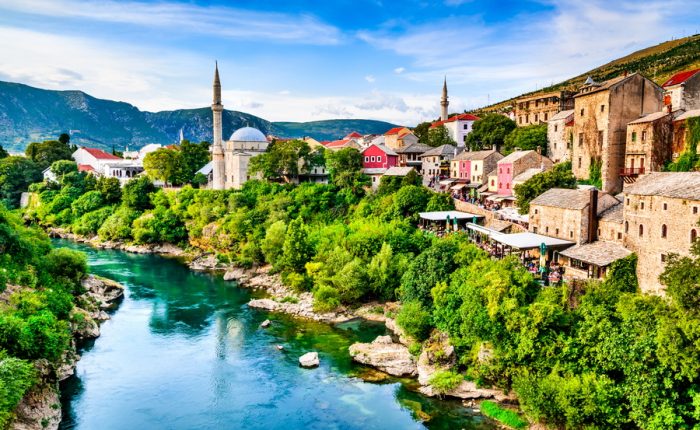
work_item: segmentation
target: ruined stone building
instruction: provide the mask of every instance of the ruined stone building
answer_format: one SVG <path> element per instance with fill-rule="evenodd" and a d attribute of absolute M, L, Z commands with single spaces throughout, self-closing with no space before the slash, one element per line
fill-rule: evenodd
<path fill-rule="evenodd" d="M 663 271 L 669 254 L 689 255 L 690 246 L 697 240 L 700 229 L 697 222 L 700 218 L 700 172 L 654 172 L 641 177 L 633 184 L 626 187 L 624 193 L 624 246 L 638 255 L 637 273 L 640 288 L 643 292 L 662 293 L 662 288 L 658 279 Z"/>
<path fill-rule="evenodd" d="M 602 190 L 612 194 L 619 192 L 622 188 L 621 171 L 624 167 L 627 124 L 649 113 L 662 111 L 663 90 L 653 82 L 639 74 L 635 73 L 625 76 L 621 76 L 601 83 L 595 82 L 589 78 L 574 99 L 574 115 L 572 159 L 573 174 L 579 179 L 590 179 L 591 165 L 600 164 L 602 180 Z"/>
<path fill-rule="evenodd" d="M 547 133 L 547 156 L 555 163 L 557 163 L 571 159 L 571 147 L 573 140 L 574 110 L 572 109 L 559 112 L 550 119 L 547 123 L 548 128 Z"/>
<path fill-rule="evenodd" d="M 625 183 L 631 183 L 640 175 L 651 172 L 661 171 L 666 163 L 671 160 L 672 154 L 673 127 L 672 123 L 673 114 L 664 110 L 646 115 L 629 123 L 627 129 L 624 166 L 620 173 Z"/>
<path fill-rule="evenodd" d="M 553 92 L 543 93 L 521 97 L 516 100 L 515 105 L 515 121 L 518 126 L 526 126 L 536 124 L 542 124 L 548 121 L 561 111 L 570 110 L 574 107 L 573 92 L 565 91 L 555 91 Z"/>

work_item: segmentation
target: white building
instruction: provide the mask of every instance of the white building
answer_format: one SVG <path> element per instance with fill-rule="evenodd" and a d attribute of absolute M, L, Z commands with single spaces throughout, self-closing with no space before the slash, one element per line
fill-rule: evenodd
<path fill-rule="evenodd" d="M 430 128 L 433 129 L 443 125 L 446 129 L 451 139 L 455 141 L 458 147 L 464 147 L 467 136 L 473 129 L 473 123 L 481 118 L 474 115 L 464 113 L 466 114 L 455 115 L 443 121 L 438 121 L 432 124 Z"/>
<path fill-rule="evenodd" d="M 556 163 L 571 159 L 570 149 L 570 145 L 573 141 L 573 134 L 574 110 L 566 110 L 555 114 L 551 119 L 547 121 L 547 154 L 552 161 Z"/>
<path fill-rule="evenodd" d="M 136 176 L 144 171 L 142 160 L 134 160 L 124 159 L 108 153 L 100 149 L 94 148 L 81 147 L 72 154 L 72 157 L 78 166 L 78 170 L 90 172 L 98 176 L 117 178 L 123 183 Z"/>

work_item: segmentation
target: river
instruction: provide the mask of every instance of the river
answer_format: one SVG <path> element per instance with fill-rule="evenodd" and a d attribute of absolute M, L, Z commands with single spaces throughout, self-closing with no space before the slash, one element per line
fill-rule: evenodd
<path fill-rule="evenodd" d="M 349 345 L 358 341 L 369 341 L 386 332 L 384 326 L 375 323 L 353 322 L 332 326 L 251 309 L 246 305 L 252 293 L 218 276 L 193 272 L 177 260 L 153 255 L 137 255 L 114 250 L 100 250 L 57 239 L 53 244 L 80 250 L 87 254 L 91 272 L 117 281 L 126 286 L 124 301 L 102 326 L 100 338 L 80 346 L 76 375 L 61 383 L 63 418 L 61 429 L 314 429 L 495 429 L 495 425 L 483 416 L 473 415 L 458 402 L 426 398 L 406 388 L 412 381 L 392 379 L 379 383 L 364 382 L 355 375 L 368 369 L 351 362 L 347 350 Z M 298 357 L 311 349 L 319 352 L 321 364 L 316 370 L 298 367 Z M 267 329 L 260 328 L 260 323 L 269 318 L 273 324 Z"/>

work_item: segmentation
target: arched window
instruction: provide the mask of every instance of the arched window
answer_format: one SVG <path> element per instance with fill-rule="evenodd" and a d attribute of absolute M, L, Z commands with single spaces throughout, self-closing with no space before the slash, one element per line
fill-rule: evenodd
<path fill-rule="evenodd" d="M 697 232 L 694 228 L 693 230 L 692 228 L 690 236 L 691 243 L 696 241 L 697 239 Z"/>
<path fill-rule="evenodd" d="M 644 229 L 642 224 L 640 224 L 639 227 L 639 237 L 643 237 Z"/>
<path fill-rule="evenodd" d="M 629 229 L 629 225 L 628 221 L 625 221 L 625 233 L 628 233 Z"/>
<path fill-rule="evenodd" d="M 666 238 L 667 236 L 667 227 L 664 223 L 661 228 L 661 236 L 662 238 Z"/>

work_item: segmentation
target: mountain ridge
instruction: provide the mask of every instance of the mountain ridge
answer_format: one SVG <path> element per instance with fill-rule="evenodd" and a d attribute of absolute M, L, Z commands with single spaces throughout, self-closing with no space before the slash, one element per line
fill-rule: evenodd
<path fill-rule="evenodd" d="M 185 138 L 195 141 L 212 140 L 212 113 L 209 107 L 152 112 L 140 110 L 127 102 L 101 99 L 79 90 L 51 90 L 38 88 L 19 83 L 0 81 L 0 144 L 8 150 L 23 151 L 29 142 L 57 138 L 60 133 L 71 131 L 72 142 L 79 145 L 92 146 L 108 149 L 138 148 L 149 143 L 171 144 L 178 141 L 181 128 Z M 320 140 L 338 139 L 352 131 L 363 133 L 382 133 L 397 125 L 382 121 L 355 119 L 338 119 L 297 123 L 291 122 L 272 122 L 248 113 L 225 109 L 222 116 L 224 138 L 228 137 L 237 129 L 247 125 L 260 129 L 263 133 L 292 138 L 310 136 Z"/>

